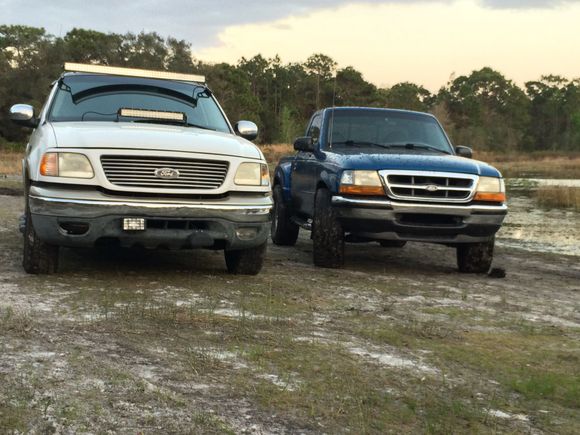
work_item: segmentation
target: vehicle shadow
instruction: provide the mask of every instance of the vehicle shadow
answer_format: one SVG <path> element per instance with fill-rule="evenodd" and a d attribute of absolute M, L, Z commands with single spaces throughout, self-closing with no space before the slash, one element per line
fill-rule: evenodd
<path fill-rule="evenodd" d="M 345 263 L 341 270 L 352 271 L 373 274 L 381 274 L 385 273 L 405 275 L 428 274 L 443 274 L 458 273 L 456 264 L 455 249 L 440 245 L 421 243 L 408 243 L 404 248 L 385 248 L 374 242 L 369 243 L 346 244 Z M 304 267 L 311 267 L 314 274 L 316 269 L 312 262 L 312 242 L 307 235 L 301 235 L 296 245 L 292 247 L 282 247 L 269 244 L 269 261 L 279 265 L 286 265 L 290 263 L 296 263 Z"/>
<path fill-rule="evenodd" d="M 149 274 L 154 274 L 160 272 L 191 272 L 201 274 L 227 274 L 223 251 L 192 250 L 171 251 L 167 250 L 150 250 L 142 248 L 97 247 L 92 249 L 66 248 L 61 250 L 60 273 L 81 272 L 95 274 L 112 271 L 116 273 L 131 272 L 137 272 Z"/>

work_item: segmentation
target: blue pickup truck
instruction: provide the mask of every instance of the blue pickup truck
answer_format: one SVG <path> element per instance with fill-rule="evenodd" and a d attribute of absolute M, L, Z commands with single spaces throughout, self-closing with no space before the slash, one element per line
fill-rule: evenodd
<path fill-rule="evenodd" d="M 344 243 L 378 242 L 385 247 L 402 247 L 408 242 L 425 242 L 441 244 L 456 248 L 459 271 L 469 273 L 485 273 L 491 268 L 495 236 L 507 213 L 505 186 L 500 172 L 488 164 L 471 159 L 471 148 L 459 146 L 454 147 L 438 120 L 430 114 L 409 111 L 356 107 L 336 107 L 319 110 L 311 118 L 304 137 L 297 138 L 293 146 L 297 152 L 294 156 L 282 158 L 276 168 L 274 178 L 274 206 L 271 236 L 275 245 L 295 245 L 300 228 L 312 231 L 314 265 L 335 268 L 344 265 Z"/>

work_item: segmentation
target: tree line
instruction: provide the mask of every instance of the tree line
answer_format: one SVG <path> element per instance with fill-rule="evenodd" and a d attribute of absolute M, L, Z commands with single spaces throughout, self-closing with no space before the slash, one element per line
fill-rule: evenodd
<path fill-rule="evenodd" d="M 283 63 L 280 57 L 266 58 L 259 54 L 249 58 L 242 57 L 235 65 L 224 63 L 207 63 L 194 59 L 189 42 L 149 32 L 118 34 L 75 28 L 62 37 L 51 36 L 42 28 L 17 25 L 0 25 L 0 141 L 23 142 L 29 133 L 8 121 L 8 108 L 15 103 L 31 103 L 38 111 L 46 98 L 50 85 L 61 73 L 65 61 L 204 74 L 209 85 L 231 120 L 246 119 L 255 121 L 260 128 L 259 141 L 263 143 L 283 142 L 288 143 L 303 132 L 310 115 L 319 107 L 349 105 L 396 108 L 432 112 L 442 122 L 455 144 L 464 144 L 480 150 L 505 151 L 580 151 L 580 79 L 569 79 L 554 75 L 542 76 L 539 80 L 527 82 L 523 89 L 490 67 L 485 67 L 468 75 L 453 77 L 436 94 L 415 83 L 403 82 L 388 88 L 380 88 L 366 81 L 360 72 L 351 66 L 341 67 L 329 56 L 315 53 L 302 63 Z"/>

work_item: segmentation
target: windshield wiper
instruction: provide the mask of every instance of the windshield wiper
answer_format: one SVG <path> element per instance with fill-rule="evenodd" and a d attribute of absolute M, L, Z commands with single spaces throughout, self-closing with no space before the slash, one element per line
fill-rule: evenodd
<path fill-rule="evenodd" d="M 438 148 L 427 144 L 419 143 L 407 143 L 403 144 L 391 144 L 388 146 L 392 147 L 396 147 L 410 149 L 425 149 L 434 151 L 450 155 L 451 153 L 447 151 Z"/>
<path fill-rule="evenodd" d="M 171 120 L 165 120 L 146 118 L 148 119 L 137 119 L 130 122 L 143 123 L 163 124 L 183 126 L 189 127 L 193 127 L 207 130 L 216 131 L 216 130 L 210 127 L 191 123 L 187 122 Z"/>
<path fill-rule="evenodd" d="M 195 124 L 187 122 L 187 123 L 184 124 L 188 127 L 194 127 L 207 130 L 216 131 L 218 131 L 215 129 L 210 127 L 197 124 Z"/>
<path fill-rule="evenodd" d="M 331 146 L 336 145 L 357 146 L 372 146 L 389 149 L 392 146 L 385 144 L 381 144 L 373 142 L 364 141 L 360 141 L 346 140 L 348 141 L 333 142 L 332 141 Z"/>
<path fill-rule="evenodd" d="M 94 111 L 85 111 L 81 116 L 81 121 L 84 121 L 86 116 L 89 115 L 95 115 L 104 117 L 108 117 L 108 116 L 112 117 L 116 120 L 118 120 L 118 117 L 116 112 L 110 113 L 102 113 Z"/>

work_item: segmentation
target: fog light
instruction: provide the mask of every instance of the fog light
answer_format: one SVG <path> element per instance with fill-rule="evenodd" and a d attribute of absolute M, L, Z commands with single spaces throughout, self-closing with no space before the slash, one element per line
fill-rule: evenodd
<path fill-rule="evenodd" d="M 257 234 L 257 229 L 253 227 L 248 227 L 250 228 L 238 228 L 236 231 L 236 236 L 241 240 L 249 240 L 254 238 Z"/>
<path fill-rule="evenodd" d="M 141 231 L 145 230 L 145 219 L 143 218 L 124 218 L 123 221 L 123 230 L 128 231 Z"/>

